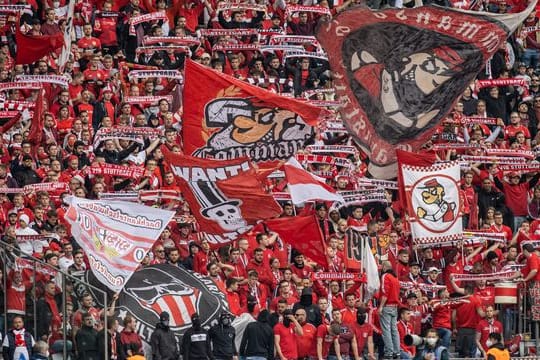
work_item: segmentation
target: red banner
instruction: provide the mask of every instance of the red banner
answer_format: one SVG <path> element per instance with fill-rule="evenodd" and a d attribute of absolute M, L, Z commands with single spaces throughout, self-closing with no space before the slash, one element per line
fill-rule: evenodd
<path fill-rule="evenodd" d="M 166 152 L 164 157 L 168 162 L 173 173 L 177 176 L 181 191 L 199 225 L 201 230 L 212 245 L 220 245 L 232 241 L 242 234 L 251 229 L 251 225 L 262 219 L 272 218 L 278 216 L 282 210 L 271 194 L 266 193 L 262 184 L 257 177 L 247 158 L 223 161 L 202 159 Z"/>
<path fill-rule="evenodd" d="M 278 159 L 288 159 L 305 146 L 305 142 L 313 136 L 315 126 L 320 115 L 326 114 L 325 110 L 294 99 L 285 98 L 276 94 L 215 71 L 187 59 L 185 71 L 186 81 L 184 93 L 188 98 L 184 99 L 184 153 L 200 157 L 228 160 L 245 156 L 256 162 L 263 162 Z M 194 98 L 191 94 L 198 94 Z"/>

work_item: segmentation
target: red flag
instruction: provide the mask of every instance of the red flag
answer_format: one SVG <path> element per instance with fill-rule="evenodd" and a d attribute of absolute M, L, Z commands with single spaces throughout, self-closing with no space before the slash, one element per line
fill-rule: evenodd
<path fill-rule="evenodd" d="M 43 89 L 40 89 L 38 95 L 35 106 L 33 116 L 32 123 L 28 137 L 28 139 L 32 144 L 36 146 L 40 144 L 42 140 L 44 123 L 43 110 Z"/>
<path fill-rule="evenodd" d="M 60 32 L 54 35 L 31 36 L 23 34 L 17 25 L 16 34 L 16 41 L 18 50 L 16 56 L 16 64 L 30 64 L 36 61 L 60 48 L 64 45 L 64 34 Z"/>
<path fill-rule="evenodd" d="M 305 146 L 305 142 L 313 137 L 318 118 L 327 111 L 301 101 L 284 97 L 198 64 L 188 59 L 185 68 L 185 82 L 184 95 L 188 97 L 184 99 L 183 137 L 185 154 L 208 158 L 231 159 L 246 156 L 256 163 L 279 159 L 288 159 Z"/>
<path fill-rule="evenodd" d="M 242 234 L 250 230 L 252 225 L 260 220 L 276 217 L 281 213 L 282 209 L 270 194 L 266 193 L 248 159 L 244 158 L 223 161 L 202 159 L 166 152 L 165 157 L 178 180 L 182 193 L 199 225 L 201 230 L 212 245 L 220 245 L 232 241 Z"/>
<path fill-rule="evenodd" d="M 289 244 L 302 254 L 326 269 L 328 265 L 324 240 L 317 220 L 314 215 L 305 216 L 287 217 L 265 221 L 267 228 L 274 232 L 278 233 L 280 237 L 284 242 Z"/>

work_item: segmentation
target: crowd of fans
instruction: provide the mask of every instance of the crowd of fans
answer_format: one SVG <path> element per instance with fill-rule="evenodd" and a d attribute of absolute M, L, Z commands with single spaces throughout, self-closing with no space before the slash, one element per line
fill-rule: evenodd
<path fill-rule="evenodd" d="M 218 11 L 225 1 L 76 0 L 72 52 L 63 72 L 70 80 L 67 88 L 45 82 L 44 125 L 40 143 L 29 139 L 32 123 L 27 117 L 8 127 L 9 118 L 0 119 L 0 221 L 2 240 L 47 263 L 36 272 L 23 261 L 4 266 L 8 273 L 0 273 L 0 311 L 4 360 L 19 359 L 20 354 L 47 357 L 48 343 L 57 354 L 63 352 L 63 332 L 68 334 L 70 354 L 80 359 L 103 359 L 104 332 L 108 332 L 109 359 L 135 356 L 143 352 L 134 317 L 125 317 L 121 334 L 114 318 L 116 297 L 107 309 L 96 308 L 91 294 L 75 294 L 72 281 L 64 281 L 49 270 L 56 268 L 73 275 L 89 269 L 86 254 L 71 236 L 62 199 L 66 195 L 96 199 L 124 192 L 179 189 L 163 158 L 163 149 L 182 152 L 182 106 L 174 89 L 181 86 L 181 79 L 127 77 L 132 69 L 182 70 L 186 58 L 277 93 L 314 100 L 326 100 L 337 118 L 331 123 L 340 123 L 332 87 L 332 78 L 324 52 L 313 37 L 317 24 L 364 1 L 350 0 L 340 3 L 289 0 L 257 1 L 244 9 Z M 397 358 L 446 359 L 453 339 L 459 357 L 473 357 L 504 349 L 504 341 L 516 332 L 518 311 L 531 315 L 531 308 L 495 304 L 493 284 L 482 280 L 473 283 L 454 281 L 452 274 L 499 272 L 504 266 L 524 264 L 514 279 L 529 289 L 540 287 L 540 264 L 535 240 L 540 237 L 540 172 L 501 171 L 495 162 L 466 162 L 462 175 L 461 196 L 464 228 L 504 234 L 505 241 L 420 248 L 412 241 L 403 206 L 395 189 L 385 189 L 385 201 L 349 204 L 339 209 L 322 202 L 299 208 L 284 200 L 282 217 L 311 212 L 317 215 L 327 248 L 328 266 L 324 269 L 294 249 L 286 248 L 275 233 L 253 233 L 219 249 L 210 250 L 209 242 L 197 235 L 198 227 L 185 201 L 158 198 L 146 204 L 175 210 L 177 215 L 140 265 L 168 263 L 211 276 L 227 295 L 231 313 L 238 317 L 248 314 L 259 319 L 246 329 L 240 349 L 213 342 L 226 330 L 214 329 L 212 353 L 196 352 L 195 358 L 231 359 L 239 355 L 254 359 L 300 359 Z M 451 114 L 419 152 L 435 154 L 442 161 L 483 155 L 496 148 L 534 153 L 527 164 L 534 168 L 540 125 L 540 43 L 536 32 L 517 31 L 490 61 L 478 78 L 524 78 L 528 86 L 502 86 L 479 90 L 473 85 L 465 91 Z M 20 16 L 3 10 L 0 14 L 0 82 L 9 82 L 23 74 L 46 75 L 59 74 L 57 51 L 32 64 L 14 64 L 16 51 L 33 51 L 16 47 L 15 27 L 30 35 L 53 35 L 65 31 L 67 1 L 18 1 L 29 6 Z M 381 290 L 372 300 L 366 298 L 361 277 L 327 281 L 315 279 L 315 272 L 351 273 L 345 263 L 346 239 L 355 230 L 366 232 L 382 274 Z M 308 170 L 327 176 L 327 183 L 339 190 L 361 189 L 357 178 L 367 175 L 368 158 L 360 151 L 348 157 L 356 167 L 355 177 L 343 166 L 309 163 Z M 94 141 L 99 128 L 148 127 L 160 130 L 140 141 L 121 138 Z M 299 44 L 306 54 L 285 58 L 280 50 L 262 50 L 276 34 L 307 36 Z M 520 11 L 526 4 L 501 0 L 496 3 L 435 1 L 436 4 L 502 13 Z M 86 169 L 97 162 L 145 169 L 139 178 L 89 174 Z M 345 131 L 321 124 L 314 143 L 355 145 Z M 139 51 L 147 37 L 160 37 L 159 45 L 167 44 L 166 38 L 195 41 L 189 46 L 149 52 Z M 41 90 L 17 89 L 3 92 L 2 102 L 37 101 Z M 167 17 L 130 26 L 130 18 L 146 13 L 163 13 Z M 162 314 L 156 332 L 167 347 L 168 314 Z M 181 353 L 172 350 L 160 358 L 158 337 L 152 339 L 154 359 L 171 359 Z M 274 176 L 267 186 L 272 192 L 284 189 L 285 179 Z M 413 6 L 413 2 L 373 1 L 369 6 Z M 418 349 L 405 337 L 414 334 L 424 336 L 425 346 Z M 289 12 L 286 7 L 296 5 L 319 7 L 321 11 Z M 466 123 L 463 119 L 473 116 L 496 119 L 495 123 Z M 200 29 L 233 29 L 226 35 L 209 35 Z M 149 103 L 133 103 L 125 100 L 139 95 L 153 98 Z M 534 11 L 525 21 L 524 27 L 539 26 Z M 43 234 L 45 241 L 29 241 L 23 236 Z M 470 144 L 462 149 L 441 147 L 440 144 Z M 37 188 L 38 183 L 55 183 L 56 187 Z M 238 30 L 257 29 L 256 33 L 246 36 Z M 230 326 L 225 315 L 219 324 Z M 107 323 L 102 322 L 105 309 L 109 317 Z M 189 350 L 179 349 L 189 359 Z M 17 252 L 6 246 L 8 255 Z M 68 303 L 63 313 L 63 296 Z M 405 290 L 402 282 L 413 285 Z"/>

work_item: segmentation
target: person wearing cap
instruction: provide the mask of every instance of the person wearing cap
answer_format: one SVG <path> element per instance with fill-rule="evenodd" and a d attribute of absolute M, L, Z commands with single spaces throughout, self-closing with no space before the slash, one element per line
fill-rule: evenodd
<path fill-rule="evenodd" d="M 170 314 L 165 311 L 160 314 L 159 321 L 156 325 L 154 331 L 151 336 L 150 341 L 153 359 L 166 360 L 177 360 L 180 354 L 178 348 L 178 341 L 173 331 L 171 330 L 169 325 L 170 321 Z"/>
<path fill-rule="evenodd" d="M 431 285 L 444 285 L 440 278 L 440 275 L 442 271 L 438 268 L 436 267 L 431 267 L 427 269 L 427 274 L 425 278 L 425 283 Z M 438 291 L 435 290 L 431 291 L 426 291 L 426 294 L 429 299 L 433 299 L 437 296 L 437 292 Z"/>

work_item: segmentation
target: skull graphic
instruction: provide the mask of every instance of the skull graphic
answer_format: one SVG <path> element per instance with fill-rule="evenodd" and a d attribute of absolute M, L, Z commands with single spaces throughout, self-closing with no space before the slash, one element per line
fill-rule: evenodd
<path fill-rule="evenodd" d="M 243 219 L 239 205 L 242 203 L 237 200 L 230 200 L 223 203 L 220 203 L 202 210 L 202 215 L 210 219 L 218 222 L 221 227 L 225 230 L 230 231 L 236 231 L 243 228 L 247 227 L 247 222 Z"/>

